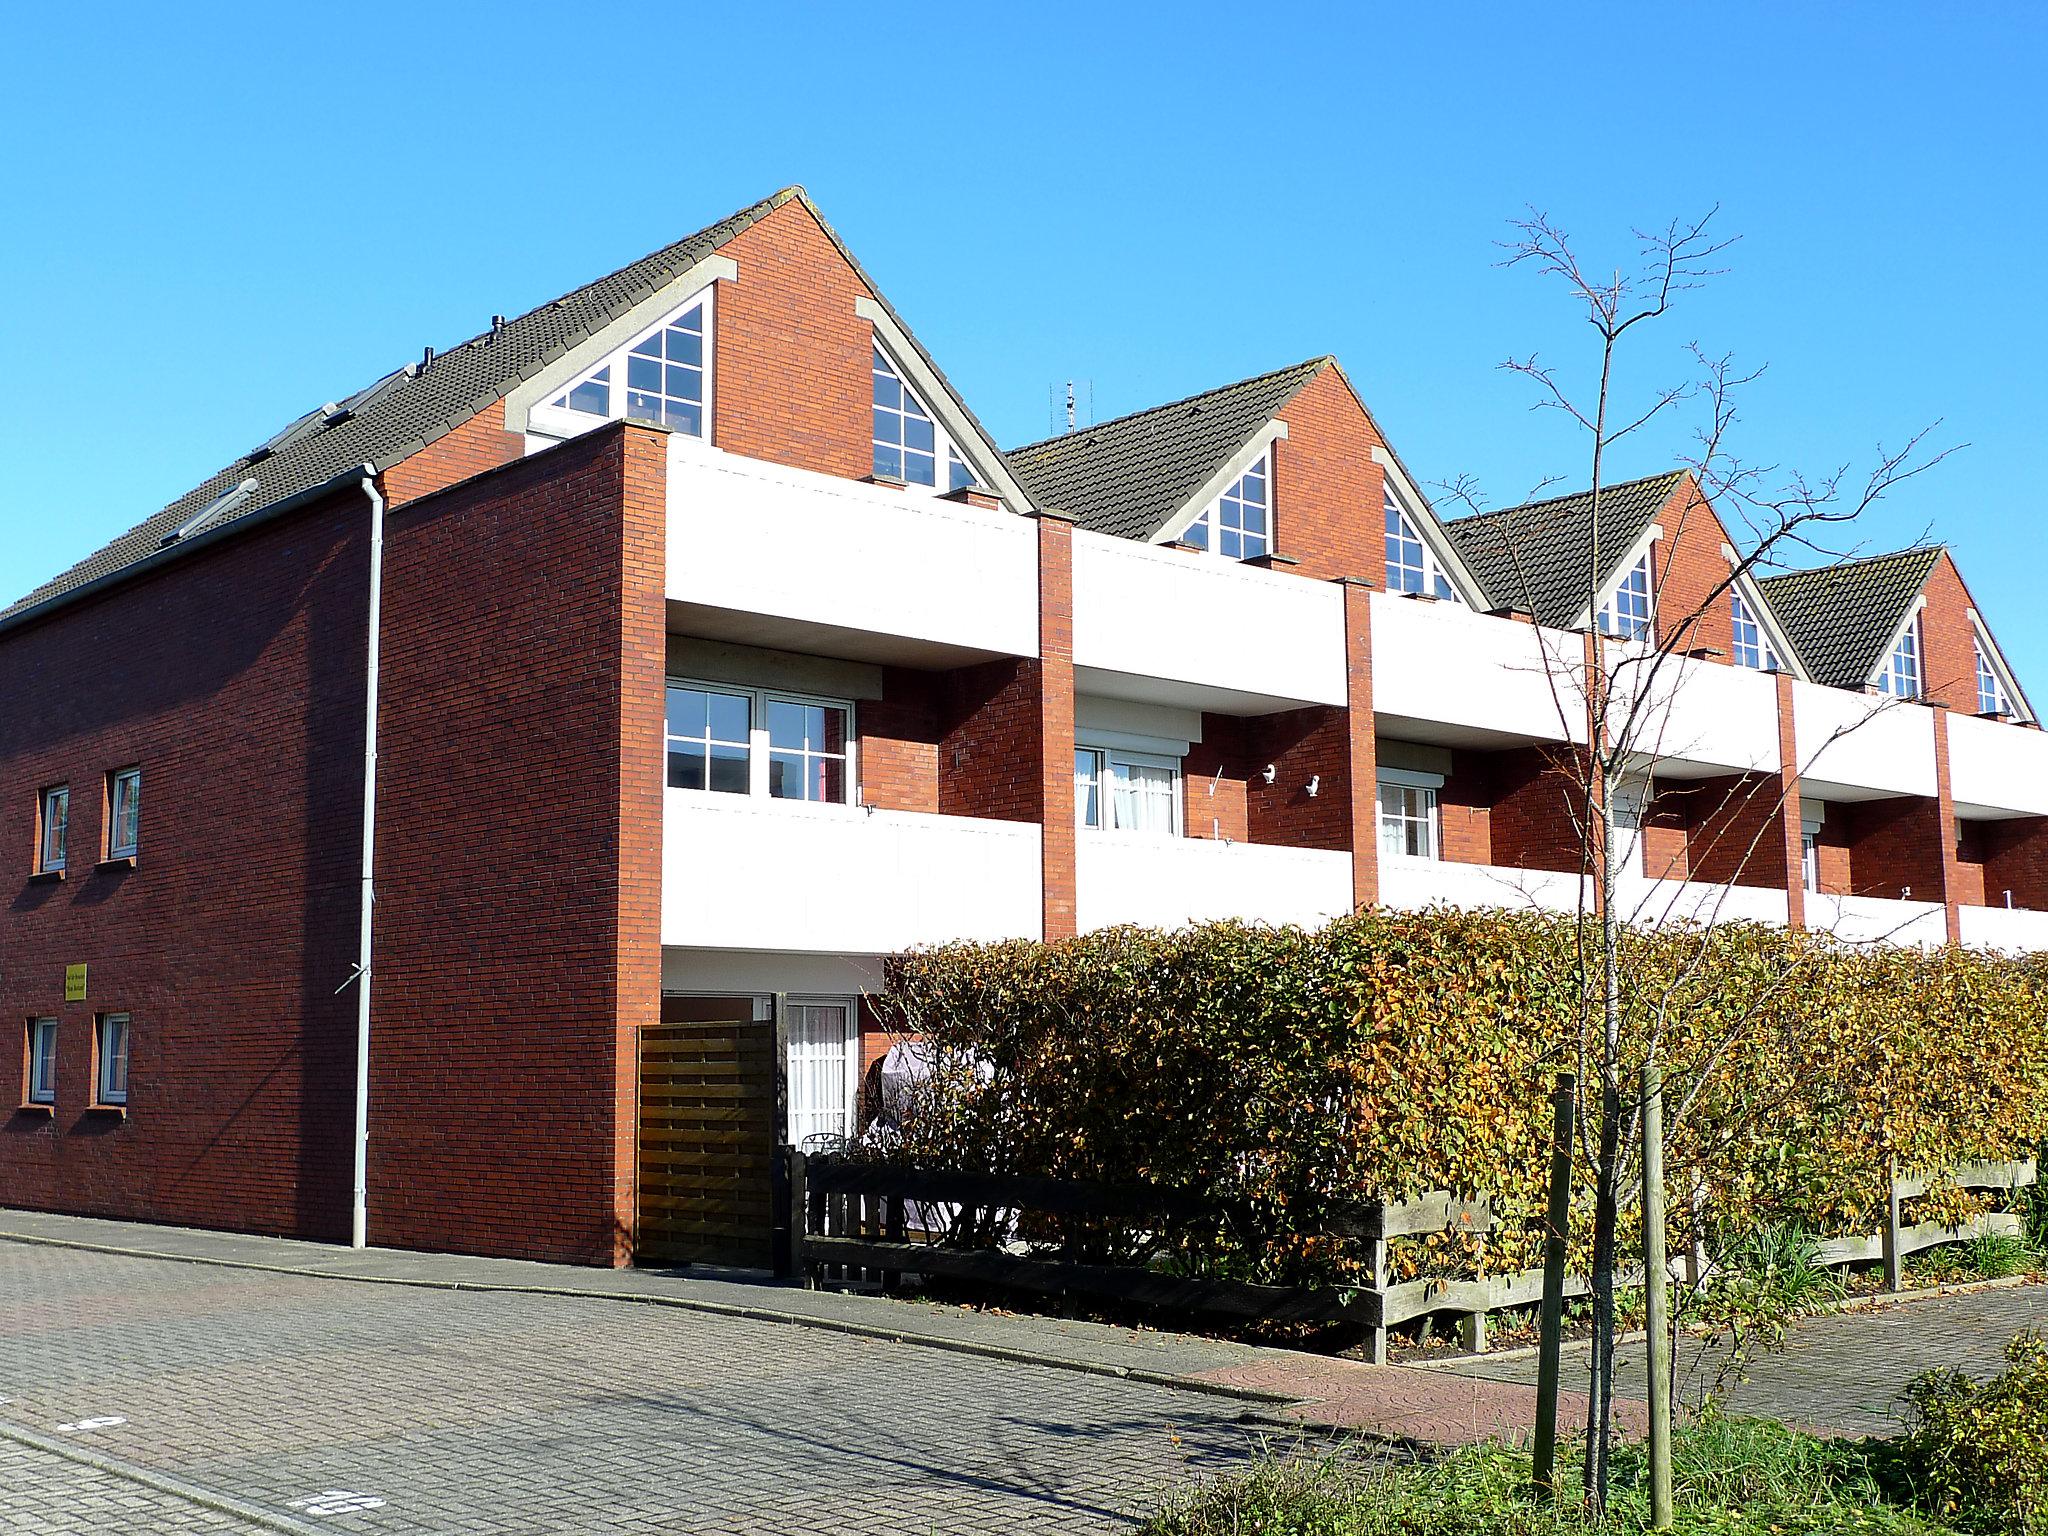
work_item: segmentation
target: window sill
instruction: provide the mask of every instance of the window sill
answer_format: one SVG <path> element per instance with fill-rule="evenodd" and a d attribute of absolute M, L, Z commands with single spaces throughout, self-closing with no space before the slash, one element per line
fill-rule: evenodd
<path fill-rule="evenodd" d="M 56 1111 L 54 1102 L 29 1101 L 18 1104 L 16 1114 L 32 1114 L 48 1116 L 54 1118 Z"/>
<path fill-rule="evenodd" d="M 111 856 L 102 860 L 95 866 L 99 870 L 104 871 L 135 868 L 137 864 L 137 856 L 133 854 Z"/>
<path fill-rule="evenodd" d="M 39 870 L 32 873 L 29 877 L 29 883 L 33 884 L 44 883 L 61 883 L 65 878 L 65 871 L 61 869 L 55 870 Z"/>
<path fill-rule="evenodd" d="M 86 1106 L 86 1113 L 94 1115 L 105 1116 L 124 1120 L 129 1113 L 126 1104 L 114 1104 L 92 1103 Z"/>

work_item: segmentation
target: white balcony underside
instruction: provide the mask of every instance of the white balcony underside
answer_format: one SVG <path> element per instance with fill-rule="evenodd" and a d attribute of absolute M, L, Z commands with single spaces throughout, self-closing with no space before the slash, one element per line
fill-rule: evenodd
<path fill-rule="evenodd" d="M 1351 910 L 1351 860 L 1348 853 L 1083 829 L 1077 843 L 1077 923 L 1082 932 L 1125 923 L 1167 928 L 1223 918 L 1271 924 L 1319 925 Z"/>
<path fill-rule="evenodd" d="M 1040 936 L 1040 830 L 1027 823 L 770 801 L 700 791 L 668 790 L 664 802 L 662 944 L 713 949 L 888 954 L 920 945 Z"/>

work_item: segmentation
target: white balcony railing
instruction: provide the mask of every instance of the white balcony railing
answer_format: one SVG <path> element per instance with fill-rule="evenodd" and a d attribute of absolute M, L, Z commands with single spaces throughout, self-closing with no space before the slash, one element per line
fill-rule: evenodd
<path fill-rule="evenodd" d="M 1948 720 L 1951 791 L 1958 804 L 2033 815 L 2048 815 L 2048 733 L 2010 723 L 1951 713 Z"/>
<path fill-rule="evenodd" d="M 1781 763 L 1775 680 L 1771 675 L 1714 661 L 1673 656 L 1664 658 L 1654 671 L 1644 662 L 1622 662 L 1616 673 L 1617 690 L 1629 690 L 1636 706 L 1626 717 L 1631 740 L 1640 754 L 1662 764 L 1684 764 L 1718 773 L 1777 773 Z"/>
<path fill-rule="evenodd" d="M 1175 928 L 1194 922 L 1228 919 L 1275 924 L 1318 925 L 1352 910 L 1351 861 L 1349 853 L 1204 839 L 1082 830 L 1077 845 L 1077 922 L 1083 932 L 1123 923 Z"/>
<path fill-rule="evenodd" d="M 1967 947 L 2008 952 L 2048 951 L 2048 912 L 2015 908 L 1963 906 L 1959 910 L 1962 943 Z"/>
<path fill-rule="evenodd" d="M 1033 824 L 767 800 L 699 791 L 668 790 L 664 802 L 662 941 L 665 946 L 884 954 L 927 943 L 1041 935 L 1040 830 Z"/>
<path fill-rule="evenodd" d="M 1810 781 L 1891 795 L 1931 797 L 1937 794 L 1932 715 L 1928 707 L 1795 680 L 1793 689 L 1796 742 L 1801 774 Z"/>
<path fill-rule="evenodd" d="M 1585 740 L 1583 638 L 1474 612 L 1454 604 L 1376 594 L 1372 597 L 1374 709 L 1382 717 L 1461 727 L 1500 736 L 1547 741 Z"/>
<path fill-rule="evenodd" d="M 725 454 L 679 436 L 671 439 L 668 463 L 667 594 L 670 600 L 821 629 L 880 635 L 997 654 L 1036 655 L 1038 637 L 1036 523 L 1016 515 Z M 779 633 L 772 623 L 754 632 L 773 644 Z"/>
<path fill-rule="evenodd" d="M 1347 698 L 1342 588 L 1330 583 L 1089 532 L 1076 532 L 1073 545 L 1074 657 L 1077 667 L 1147 679 L 1161 679 L 1253 698 L 1342 705 Z"/>
<path fill-rule="evenodd" d="M 1626 922 L 1646 928 L 1683 923 L 1710 925 L 1717 923 L 1752 922 L 1783 926 L 1789 922 L 1789 899 L 1786 892 L 1765 887 L 1656 879 L 1629 875 L 1617 878 L 1616 909 Z"/>
<path fill-rule="evenodd" d="M 1500 908 L 1515 911 L 1576 912 L 1581 907 L 1580 876 L 1575 872 L 1516 868 L 1416 858 L 1382 856 L 1379 865 L 1379 890 L 1381 905 L 1400 910 L 1419 910 L 1439 904 L 1464 909 Z"/>
<path fill-rule="evenodd" d="M 1808 892 L 1803 900 L 1807 927 L 1813 931 L 1829 932 L 1844 942 L 1932 948 L 1942 946 L 1947 940 L 1945 910 L 1943 904 L 1867 897 L 1822 895 Z"/>

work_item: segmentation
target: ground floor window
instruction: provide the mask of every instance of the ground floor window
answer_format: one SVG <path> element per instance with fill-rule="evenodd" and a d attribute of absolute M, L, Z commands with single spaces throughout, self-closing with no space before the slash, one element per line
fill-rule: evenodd
<path fill-rule="evenodd" d="M 27 1020 L 26 1102 L 32 1104 L 53 1104 L 55 1100 L 57 1020 L 51 1016 Z"/>
<path fill-rule="evenodd" d="M 860 1064 L 856 1002 L 850 998 L 792 998 L 787 1023 L 788 1137 L 791 1144 L 805 1150 L 825 1150 L 853 1137 Z"/>
<path fill-rule="evenodd" d="M 100 1016 L 97 1022 L 96 1051 L 96 1103 L 108 1106 L 124 1106 L 128 1099 L 128 1076 L 130 1037 L 130 1017 L 124 1013 L 111 1013 Z"/>
<path fill-rule="evenodd" d="M 1178 830 L 1180 762 L 1170 757 L 1102 747 L 1080 746 L 1075 753 L 1076 812 L 1079 827 L 1131 831 L 1171 836 Z"/>
<path fill-rule="evenodd" d="M 1441 858 L 1440 811 L 1437 789 L 1431 787 L 1382 781 L 1377 785 L 1379 846 L 1382 856 L 1436 859 Z"/>

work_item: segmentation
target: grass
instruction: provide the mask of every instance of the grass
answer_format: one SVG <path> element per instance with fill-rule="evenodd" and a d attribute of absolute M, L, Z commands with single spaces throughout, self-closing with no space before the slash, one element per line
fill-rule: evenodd
<path fill-rule="evenodd" d="M 1926 1250 L 1908 1260 L 1908 1272 L 1918 1280 L 1935 1283 L 1954 1283 L 2005 1278 L 2035 1272 L 2041 1265 L 2041 1255 L 2023 1238 L 2002 1234 L 1982 1234 L 1968 1241 Z"/>
<path fill-rule="evenodd" d="M 1648 1528 L 1646 1474 L 1639 1445 L 1617 1447 L 1609 1519 L 1598 1526 L 1577 1506 L 1577 1460 L 1561 1455 L 1560 1484 L 1570 1496 L 1555 1507 L 1532 1497 L 1528 1452 L 1484 1444 L 1435 1460 L 1375 1469 L 1340 1455 L 1300 1453 L 1268 1457 L 1243 1473 L 1203 1481 L 1180 1490 L 1142 1527 L 1146 1536 L 1591 1536 L 1631 1536 Z M 1734 1536 L 1810 1536 L 1825 1532 L 1869 1533 L 1873 1536 L 1954 1536 L 1954 1529 L 1914 1509 L 1905 1489 L 1897 1453 L 1888 1443 L 1819 1440 L 1768 1421 L 1709 1416 L 1681 1430 L 1674 1441 L 1675 1531 Z"/>

